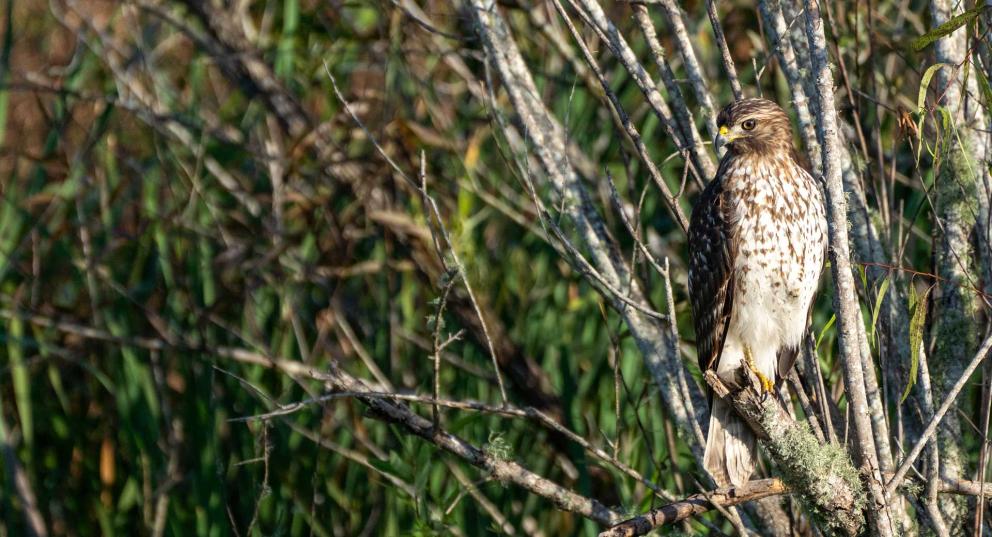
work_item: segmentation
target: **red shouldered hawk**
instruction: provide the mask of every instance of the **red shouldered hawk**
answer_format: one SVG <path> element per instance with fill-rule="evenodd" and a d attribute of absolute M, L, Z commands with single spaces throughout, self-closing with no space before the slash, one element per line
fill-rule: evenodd
<path fill-rule="evenodd" d="M 809 324 L 811 308 L 824 262 L 827 234 L 822 192 L 815 179 L 796 161 L 791 125 L 785 112 L 775 103 L 762 99 L 745 99 L 723 108 L 717 119 L 720 134 L 728 148 L 715 177 L 700 196 L 692 215 L 688 238 L 690 298 L 696 333 L 700 370 L 715 369 L 718 376 L 730 386 L 739 385 L 737 374 L 745 367 L 756 375 L 765 391 L 773 393 L 776 381 L 789 373 Z M 755 463 L 755 438 L 748 426 L 720 398 L 713 398 L 703 464 L 720 486 L 744 484 L 752 474 Z"/>

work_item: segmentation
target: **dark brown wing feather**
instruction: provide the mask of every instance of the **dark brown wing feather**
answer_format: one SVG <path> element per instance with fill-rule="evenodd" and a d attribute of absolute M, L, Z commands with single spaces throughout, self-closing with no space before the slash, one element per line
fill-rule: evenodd
<path fill-rule="evenodd" d="M 734 220 L 732 202 L 724 187 L 722 178 L 724 169 L 722 164 L 715 178 L 702 193 L 692 214 L 688 237 L 689 257 L 689 292 L 696 334 L 698 360 L 701 371 L 715 367 L 722 350 L 733 304 L 733 271 L 737 250 L 737 240 L 733 228 Z"/>

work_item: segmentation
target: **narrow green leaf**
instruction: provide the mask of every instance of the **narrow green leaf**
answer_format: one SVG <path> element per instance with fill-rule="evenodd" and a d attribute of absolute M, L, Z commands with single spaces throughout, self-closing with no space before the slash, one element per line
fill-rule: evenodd
<path fill-rule="evenodd" d="M 981 89 L 984 103 L 987 111 L 992 111 L 992 87 L 991 87 L 988 79 L 982 71 L 981 69 L 974 69 Z"/>
<path fill-rule="evenodd" d="M 921 114 L 925 112 L 925 104 L 926 94 L 930 83 L 933 77 L 940 68 L 948 67 L 948 64 L 942 63 L 938 63 L 931 66 L 925 71 L 920 83 L 917 102 L 918 110 Z"/>
<path fill-rule="evenodd" d="M 278 51 L 275 66 L 275 70 L 277 75 L 283 78 L 288 78 L 292 74 L 295 57 L 296 41 L 296 34 L 299 24 L 299 6 L 297 0 L 291 0 L 283 3 L 283 24 L 282 33 L 278 45 Z"/>
<path fill-rule="evenodd" d="M 922 35 L 914 40 L 911 45 L 914 50 L 920 51 L 932 44 L 939 39 L 952 33 L 956 30 L 970 23 L 976 19 L 985 6 L 981 6 L 968 10 L 954 17 L 930 31 Z"/>
<path fill-rule="evenodd" d="M 12 316 L 8 325 L 9 335 L 7 348 L 10 361 L 10 367 L 16 406 L 21 422 L 21 431 L 25 445 L 29 450 L 33 448 L 34 433 L 33 420 L 33 411 L 31 403 L 31 383 L 22 345 L 24 338 L 24 325 L 21 319 Z"/>
<path fill-rule="evenodd" d="M 872 318 L 870 330 L 871 337 L 870 338 L 871 342 L 875 340 L 876 328 L 878 318 L 882 302 L 891 282 L 891 278 L 887 276 L 882 282 L 875 301 L 872 313 Z"/>
<path fill-rule="evenodd" d="M 5 16 L 6 14 L 5 34 L 0 55 L 0 145 L 3 145 L 5 138 L 8 113 L 8 106 L 9 92 L 5 89 L 7 85 L 9 73 L 10 59 L 13 41 L 13 1 L 6 3 Z"/>
<path fill-rule="evenodd" d="M 833 314 L 824 327 L 821 331 L 817 339 L 815 346 L 815 350 L 818 350 L 823 339 L 825 335 L 828 331 L 833 325 L 836 321 L 836 314 Z"/>
<path fill-rule="evenodd" d="M 911 317 L 909 330 L 910 346 L 910 371 L 907 385 L 900 399 L 900 404 L 907 398 L 910 391 L 915 384 L 917 379 L 920 349 L 922 344 L 923 332 L 927 309 L 927 298 L 932 288 L 932 286 L 926 290 L 923 294 L 917 297 L 914 288 L 910 286 Z"/>

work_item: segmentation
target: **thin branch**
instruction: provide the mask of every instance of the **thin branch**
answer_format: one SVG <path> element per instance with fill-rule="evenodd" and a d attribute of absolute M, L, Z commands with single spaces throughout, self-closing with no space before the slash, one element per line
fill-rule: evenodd
<path fill-rule="evenodd" d="M 639 4 L 632 4 L 631 8 L 638 24 L 648 44 L 652 59 L 660 72 L 677 120 L 677 124 L 684 132 L 695 129 L 695 119 L 687 104 L 678 81 L 666 57 L 665 51 L 660 42 L 657 33 L 646 6 Z M 715 115 L 707 96 L 707 100 L 701 108 L 701 114 L 705 120 L 710 138 L 714 138 L 717 134 Z M 699 135 L 689 131 L 686 136 L 694 140 L 693 151 L 703 151 L 695 141 Z"/>
<path fill-rule="evenodd" d="M 948 392 L 942 404 L 927 425 L 920 438 L 898 468 L 896 472 L 886 487 L 886 493 L 890 496 L 894 493 L 910 468 L 922 451 L 930 437 L 935 433 L 940 422 L 951 407 L 957 396 L 964 387 L 971 375 L 992 350 L 992 333 L 984 341 L 962 374 Z"/>
<path fill-rule="evenodd" d="M 361 121 L 344 98 L 326 62 L 324 62 L 325 73 L 331 83 L 336 96 L 356 123 L 361 127 L 378 152 L 390 165 L 402 177 L 421 193 L 426 204 L 430 209 L 438 230 L 443 239 L 460 278 L 463 283 L 470 302 L 480 323 L 485 342 L 491 359 L 503 403 L 507 403 L 508 399 L 504 383 L 500 372 L 499 363 L 487 323 L 479 305 L 464 267 L 451 240 L 436 203 L 426 190 L 426 175 L 423 153 L 421 157 L 421 184 L 418 184 L 403 171 L 389 156 L 378 143 L 373 135 Z M 444 252 L 436 252 L 444 264 Z M 435 235 L 435 247 L 439 246 Z"/>
<path fill-rule="evenodd" d="M 648 171 L 650 176 L 662 193 L 668 207 L 676 221 L 685 233 L 688 229 L 688 220 L 660 172 L 648 154 L 646 145 L 624 109 L 615 93 L 611 90 L 607 81 L 591 52 L 585 44 L 561 3 L 555 0 L 554 5 L 571 33 L 573 38 L 581 51 L 589 67 L 598 79 L 612 106 L 620 118 L 623 129 L 634 145 L 638 155 Z M 605 39 L 609 38 L 608 34 L 602 32 L 596 25 L 592 26 L 600 32 L 601 37 Z M 668 127 L 673 138 L 677 138 L 671 128 L 671 119 L 667 118 Z M 649 94 L 660 100 L 660 94 L 654 89 Z M 618 38 L 617 30 L 611 24 L 609 27 L 615 35 L 611 36 Z M 622 48 L 619 50 L 624 51 L 629 49 Z M 638 65 L 639 71 L 644 69 Z M 620 52 L 621 58 L 626 57 Z M 680 151 L 683 144 L 679 143 Z M 627 45 L 621 42 L 624 48 Z"/>
<path fill-rule="evenodd" d="M 690 39 L 681 10 L 675 0 L 657 0 L 662 6 L 668 18 L 668 22 L 676 44 L 683 59 L 683 63 L 691 86 L 698 102 L 702 104 L 708 124 L 712 123 L 711 129 L 715 129 L 716 113 L 703 71 L 699 64 Z"/>
<path fill-rule="evenodd" d="M 672 138 L 681 153 L 689 152 L 693 159 L 693 173 L 700 174 L 708 178 L 716 174 L 715 164 L 702 146 L 695 129 L 688 129 L 687 139 L 683 139 L 675 129 L 671 117 L 671 112 L 657 87 L 623 36 L 606 15 L 599 3 L 592 0 L 569 0 L 580 14 L 609 48 L 635 81 L 668 133 Z"/>
<path fill-rule="evenodd" d="M 742 100 L 744 96 L 737 74 L 736 69 L 723 32 L 718 13 L 716 9 L 715 0 L 706 0 L 707 11 L 712 28 L 714 32 L 715 39 L 718 45 L 725 70 L 730 81 L 731 87 L 735 100 Z"/>
<path fill-rule="evenodd" d="M 608 508 L 596 500 L 582 496 L 548 479 L 534 473 L 512 460 L 504 459 L 497 453 L 476 447 L 457 436 L 443 430 L 436 430 L 431 421 L 416 414 L 404 406 L 379 397 L 360 395 L 360 399 L 372 410 L 376 418 L 399 425 L 409 433 L 417 436 L 433 444 L 442 450 L 458 457 L 466 462 L 483 470 L 502 482 L 510 482 L 551 501 L 560 509 L 578 514 L 602 524 L 610 524 L 619 519 L 619 513 Z M 333 389 L 355 392 L 369 392 L 362 381 L 351 376 L 337 367 L 332 367 L 329 373 L 322 375 Z M 303 364 L 278 359 L 265 359 L 265 361 L 285 370 L 304 374 Z"/>
<path fill-rule="evenodd" d="M 565 132 L 538 97 L 539 92 L 506 24 L 493 0 L 472 0 L 471 8 L 486 51 L 488 63 L 501 78 L 510 102 L 524 129 L 530 150 L 537 158 L 552 190 L 557 196 L 563 212 L 581 240 L 581 246 L 589 252 L 592 264 L 616 288 L 629 284 L 629 296 L 639 302 L 643 302 L 643 294 L 637 280 L 629 278 L 629 271 L 614 241 L 609 235 L 600 216 L 591 203 L 583 185 L 570 165 L 564 152 Z M 689 386 L 693 398 L 701 401 L 694 412 L 688 408 L 680 394 L 674 372 L 685 365 L 677 357 L 669 354 L 668 335 L 657 321 L 632 308 L 621 305 L 616 308 L 625 321 L 656 383 L 669 411 L 683 432 L 689 433 L 704 419 L 700 410 L 704 405 L 702 395 L 695 385 Z M 702 447 L 695 441 L 689 443 L 695 455 L 701 459 Z M 524 178 L 529 181 L 534 171 L 521 165 Z"/>
<path fill-rule="evenodd" d="M 0 411 L 0 450 L 3 455 L 7 479 L 13 482 L 13 487 L 22 509 L 28 534 L 34 537 L 47 537 L 48 533 L 43 517 L 37 503 L 37 499 L 26 471 L 16 455 L 15 446 L 11 444 L 5 419 Z"/>
<path fill-rule="evenodd" d="M 727 487 L 693 495 L 679 501 L 652 510 L 642 515 L 624 521 L 600 533 L 598 537 L 632 537 L 644 535 L 661 526 L 677 523 L 690 517 L 697 516 L 717 507 L 728 507 L 771 496 L 788 493 L 789 489 L 780 479 L 774 478 L 748 482 L 738 487 Z"/>

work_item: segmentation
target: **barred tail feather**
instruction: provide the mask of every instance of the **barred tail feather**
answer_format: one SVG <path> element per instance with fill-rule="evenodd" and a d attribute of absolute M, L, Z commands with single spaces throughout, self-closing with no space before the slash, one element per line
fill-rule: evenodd
<path fill-rule="evenodd" d="M 704 466 L 714 479 L 718 486 L 723 487 L 731 485 L 739 486 L 747 482 L 754 470 L 755 464 L 756 438 L 746 423 L 733 412 L 729 405 L 715 396 L 712 402 L 712 408 L 704 455 Z"/>

